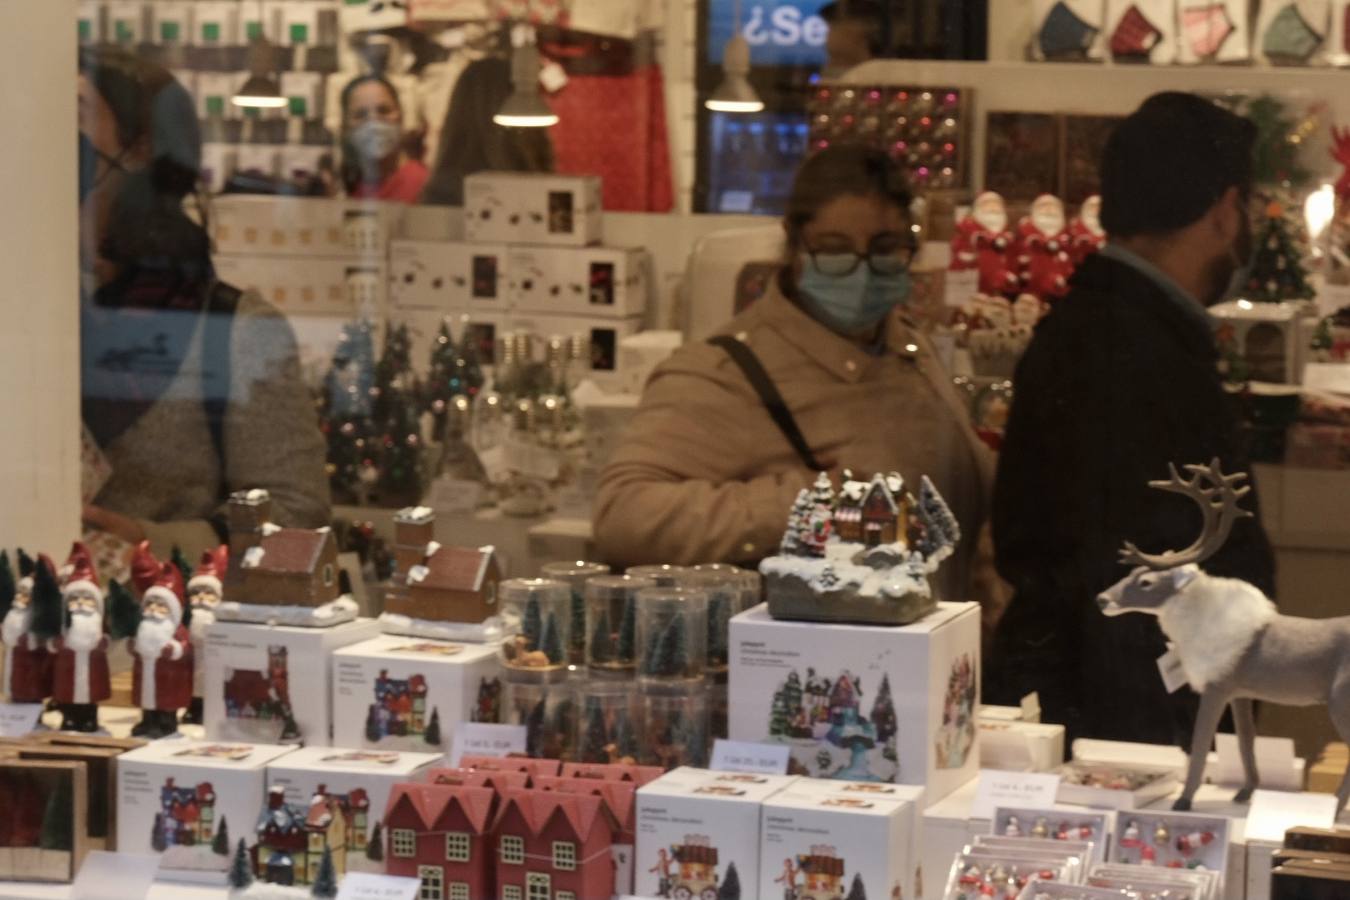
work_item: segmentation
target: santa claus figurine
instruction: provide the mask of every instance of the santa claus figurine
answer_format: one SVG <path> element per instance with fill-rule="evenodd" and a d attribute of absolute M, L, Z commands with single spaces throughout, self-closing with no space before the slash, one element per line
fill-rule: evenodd
<path fill-rule="evenodd" d="M 0 638 L 4 651 L 3 667 L 0 671 L 0 694 L 10 703 L 20 704 L 41 703 L 51 694 L 51 658 L 45 643 L 34 631 L 35 608 L 32 600 L 36 567 L 31 558 L 19 550 L 20 579 L 15 583 L 13 597 L 0 596 L 0 612 L 4 612 L 0 624 Z M 42 555 L 39 564 L 45 566 L 45 576 L 51 587 L 55 587 L 55 575 L 51 560 Z"/>
<path fill-rule="evenodd" d="M 182 720 L 186 723 L 203 724 L 204 658 L 204 643 L 207 629 L 216 620 L 216 610 L 223 596 L 223 580 L 228 560 L 228 545 L 221 545 L 215 550 L 206 550 L 188 584 L 188 598 L 191 611 L 189 629 L 193 653 L 192 697 Z"/>
<path fill-rule="evenodd" d="M 1068 290 L 1068 280 L 1074 269 L 1074 263 L 1070 254 L 1071 237 L 1068 231 L 1063 202 L 1053 195 L 1045 194 L 1033 201 L 1029 215 L 1022 219 L 1017 228 L 1017 263 L 1022 289 L 1048 302 L 1065 295 Z"/>
<path fill-rule="evenodd" d="M 164 563 L 154 583 L 144 591 L 141 601 L 141 617 L 134 637 L 128 642 L 133 658 L 133 696 L 142 710 L 142 720 L 132 728 L 132 736 L 156 738 L 177 732 L 177 711 L 188 705 L 191 699 L 193 651 L 187 628 L 181 624 L 183 615 L 183 586 L 181 574 L 173 563 Z"/>
<path fill-rule="evenodd" d="M 1106 235 L 1100 221 L 1100 212 L 1101 200 L 1100 196 L 1094 195 L 1083 201 L 1078 215 L 1070 224 L 1071 246 L 1070 253 L 1075 267 L 1083 262 L 1086 257 L 1097 251 L 1105 244 Z"/>
<path fill-rule="evenodd" d="M 63 633 L 49 642 L 49 651 L 55 655 L 52 697 L 62 710 L 62 730 L 86 732 L 98 731 L 97 704 L 111 695 L 107 652 L 109 643 L 104 631 L 104 593 L 99 584 L 88 551 L 77 544 L 70 561 L 70 576 L 61 589 L 67 615 L 67 622 Z"/>
<path fill-rule="evenodd" d="M 1014 242 L 1012 233 L 1008 229 L 1008 219 L 1004 199 L 998 194 L 991 191 L 980 194 L 976 199 L 969 214 L 958 222 L 951 243 L 952 256 L 950 266 L 952 271 L 979 270 L 979 293 L 991 296 L 1012 295 L 1018 287 L 1017 277 L 1008 264 Z"/>

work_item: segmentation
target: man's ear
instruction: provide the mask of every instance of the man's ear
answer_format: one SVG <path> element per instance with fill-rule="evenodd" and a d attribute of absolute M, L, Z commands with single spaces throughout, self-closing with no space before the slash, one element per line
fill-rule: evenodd
<path fill-rule="evenodd" d="M 1218 240 L 1225 245 L 1230 245 L 1237 239 L 1242 227 L 1242 220 L 1247 214 L 1246 203 L 1241 192 L 1237 186 L 1230 186 L 1223 193 L 1212 209 L 1211 213 Z"/>

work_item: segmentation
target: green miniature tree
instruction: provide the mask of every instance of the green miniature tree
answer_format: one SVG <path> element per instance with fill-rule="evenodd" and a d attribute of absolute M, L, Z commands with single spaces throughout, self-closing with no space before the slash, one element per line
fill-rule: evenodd
<path fill-rule="evenodd" d="M 136 635 L 141 619 L 141 608 L 128 589 L 115 579 L 109 581 L 107 592 L 107 605 L 109 612 L 109 633 L 114 638 L 130 638 Z"/>
<path fill-rule="evenodd" d="M 229 838 L 227 818 L 222 816 L 219 828 L 213 838 L 211 848 L 213 853 L 222 856 L 228 856 L 230 844 Z"/>
<path fill-rule="evenodd" d="M 865 888 L 859 873 L 855 873 L 849 892 L 845 900 L 867 900 Z"/>
<path fill-rule="evenodd" d="M 331 848 L 325 844 L 318 868 L 309 895 L 314 898 L 322 898 L 330 900 L 338 895 L 338 879 L 335 867 L 332 859 Z"/>
<path fill-rule="evenodd" d="M 45 850 L 71 850 L 73 846 L 73 795 L 71 785 L 67 779 L 57 779 L 48 795 L 42 822 L 38 846 Z"/>
<path fill-rule="evenodd" d="M 432 745 L 440 745 L 442 738 L 438 710 L 433 707 L 431 715 L 424 732 L 423 738 L 426 743 Z"/>
<path fill-rule="evenodd" d="M 624 662 L 632 662 L 635 658 L 636 646 L 636 609 L 635 598 L 631 595 L 626 597 L 618 635 L 617 659 Z"/>
<path fill-rule="evenodd" d="M 445 440 L 449 406 L 455 396 L 476 396 L 483 383 L 483 376 L 470 340 L 458 346 L 453 341 L 448 320 L 443 320 L 432 346 L 430 363 L 423 393 L 425 409 L 433 415 L 433 438 L 438 441 Z"/>
<path fill-rule="evenodd" d="M 739 881 L 739 876 L 734 862 L 730 862 L 728 866 L 722 882 L 718 889 L 717 900 L 741 900 L 741 887 Z"/>
<path fill-rule="evenodd" d="M 550 613 L 546 619 L 540 647 L 551 665 L 559 665 L 566 661 L 565 653 L 554 614 Z"/>
<path fill-rule="evenodd" d="M 540 700 L 532 707 L 527 715 L 524 723 L 526 727 L 526 752 L 528 757 L 539 758 L 542 754 L 542 744 L 544 736 L 545 716 L 545 700 Z"/>
<path fill-rule="evenodd" d="M 613 732 L 614 736 L 613 742 L 616 746 L 617 752 L 620 757 L 629 757 L 636 759 L 639 754 L 639 747 L 637 735 L 627 709 L 622 706 L 616 713 Z"/>
<path fill-rule="evenodd" d="M 374 825 L 366 846 L 365 855 L 368 860 L 374 862 L 384 862 L 383 837 L 381 823 L 377 820 Z"/>
<path fill-rule="evenodd" d="M 883 673 L 882 679 L 878 686 L 871 711 L 871 719 L 876 730 L 878 742 L 885 743 L 897 734 L 897 718 L 891 694 L 888 675 Z"/>
<path fill-rule="evenodd" d="M 769 736 L 777 737 L 787 735 L 791 716 L 787 707 L 784 689 L 780 689 L 774 693 L 771 709 L 768 731 Z"/>
<path fill-rule="evenodd" d="M 1301 261 L 1303 255 L 1295 240 L 1280 204 L 1272 202 L 1267 208 L 1265 221 L 1256 240 L 1249 277 L 1243 288 L 1243 298 L 1257 302 L 1276 302 L 1311 299 L 1314 294 Z"/>
<path fill-rule="evenodd" d="M 658 677 L 678 677 L 684 674 L 688 666 L 688 658 L 684 620 L 678 616 L 673 616 L 659 634 L 654 651 L 648 658 L 648 666 L 646 674 Z"/>
<path fill-rule="evenodd" d="M 7 551 L 0 549 L 0 619 L 4 618 L 10 610 L 17 592 L 17 583 L 12 569 Z"/>
<path fill-rule="evenodd" d="M 167 843 L 164 831 L 164 818 L 162 813 L 156 813 L 152 826 L 151 843 L 152 848 L 157 852 L 163 852 L 167 847 Z"/>
<path fill-rule="evenodd" d="M 53 573 L 47 564 L 39 563 L 34 568 L 31 602 L 33 613 L 31 631 L 38 639 L 49 639 L 57 637 L 62 633 L 65 616 L 60 590 Z"/>
<path fill-rule="evenodd" d="M 237 843 L 231 865 L 227 875 L 227 882 L 230 887 L 236 890 L 242 890 L 248 887 L 253 883 L 254 879 L 249 860 L 247 848 L 244 839 L 240 838 Z"/>
<path fill-rule="evenodd" d="M 615 651 L 614 641 L 610 631 L 610 624 L 607 612 L 602 609 L 597 617 L 595 626 L 592 633 L 588 655 L 591 661 L 597 663 L 614 663 Z"/>
<path fill-rule="evenodd" d="M 603 710 L 597 697 L 588 697 L 586 705 L 586 724 L 579 752 L 582 761 L 589 763 L 604 763 L 610 761 L 605 748 L 609 741 Z"/>
<path fill-rule="evenodd" d="M 721 667 L 726 665 L 728 660 L 729 614 L 728 598 L 719 590 L 710 595 L 707 611 L 707 651 L 709 665 Z"/>
<path fill-rule="evenodd" d="M 193 576 L 194 569 L 183 553 L 180 547 L 175 544 L 171 551 L 171 562 L 178 569 L 184 585 L 186 586 Z M 190 603 L 184 603 L 182 611 L 181 624 L 185 626 L 190 626 L 191 622 L 192 607 Z"/>
<path fill-rule="evenodd" d="M 584 653 L 585 625 L 585 604 L 584 595 L 578 590 L 574 588 L 572 592 L 570 611 L 570 622 L 571 626 L 570 635 L 571 650 L 576 658 L 581 658 Z"/>
<path fill-rule="evenodd" d="M 537 597 L 531 596 L 527 601 L 522 623 L 522 635 L 526 641 L 526 650 L 537 650 L 539 646 L 542 630 L 542 623 L 541 608 Z"/>

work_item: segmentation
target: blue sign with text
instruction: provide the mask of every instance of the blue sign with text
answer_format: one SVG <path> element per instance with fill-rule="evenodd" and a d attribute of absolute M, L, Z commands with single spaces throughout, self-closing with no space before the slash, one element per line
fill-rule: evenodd
<path fill-rule="evenodd" d="M 828 26 L 817 13 L 829 0 L 742 0 L 741 5 L 741 31 L 751 48 L 752 66 L 798 66 L 820 68 L 826 58 L 825 48 Z M 708 0 L 708 64 L 720 65 L 725 43 L 732 37 L 735 27 L 735 0 Z"/>

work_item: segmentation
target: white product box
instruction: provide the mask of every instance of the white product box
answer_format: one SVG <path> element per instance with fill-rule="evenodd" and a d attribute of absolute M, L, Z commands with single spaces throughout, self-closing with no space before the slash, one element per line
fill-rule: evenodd
<path fill-rule="evenodd" d="M 1251 59 L 1251 6 L 1248 0 L 1178 0 L 1178 45 L 1177 62 L 1184 64 L 1241 62 Z"/>
<path fill-rule="evenodd" d="M 193 4 L 193 39 L 191 43 L 198 46 L 231 46 L 240 43 L 238 37 L 238 15 L 240 4 L 227 0 L 197 0 Z"/>
<path fill-rule="evenodd" d="M 328 843 L 333 850 L 333 860 L 339 876 L 352 871 L 384 872 L 384 862 L 368 860 L 366 853 L 373 828 L 382 819 L 392 787 L 397 783 L 426 781 L 428 769 L 444 763 L 440 753 L 407 753 L 315 747 L 307 747 L 286 755 L 267 767 L 267 788 L 283 788 L 285 802 L 312 819 L 311 812 L 329 812 Z M 318 865 L 319 857 L 311 853 L 305 862 L 312 872 Z"/>
<path fill-rule="evenodd" d="M 641 787 L 637 795 L 637 838 L 634 867 L 637 896 L 692 897 L 716 896 L 734 866 L 742 898 L 761 897 L 760 835 L 762 803 L 796 781 L 795 777 L 722 772 L 680 767 Z"/>
<path fill-rule="evenodd" d="M 1317 320 L 1311 313 L 1311 304 L 1296 302 L 1264 303 L 1239 300 L 1217 304 L 1209 309 L 1210 316 L 1232 329 L 1236 352 L 1249 363 L 1251 380 L 1288 384 L 1298 384 L 1302 382 L 1309 341 Z"/>
<path fill-rule="evenodd" d="M 917 851 L 917 815 L 915 802 L 857 791 L 853 793 L 800 790 L 796 784 L 765 801 L 761 811 L 760 856 L 761 862 L 758 892 L 744 895 L 766 900 L 779 900 L 783 897 L 918 897 L 922 895 L 921 867 Z M 883 785 L 855 784 L 855 788 L 889 787 Z"/>
<path fill-rule="evenodd" d="M 1177 0 L 1107 0 L 1104 37 L 1107 52 L 1119 61 L 1127 61 L 1141 56 L 1155 66 L 1175 63 L 1177 52 Z M 1116 54 L 1116 49 L 1125 50 L 1123 54 Z"/>
<path fill-rule="evenodd" d="M 384 264 L 390 236 L 402 215 L 402 205 L 368 200 L 248 196 L 218 197 L 213 208 L 213 234 L 217 253 L 241 253 L 287 257 L 314 256 L 341 257 L 351 264 Z"/>
<path fill-rule="evenodd" d="M 989 834 L 1005 837 L 1041 839 L 1054 842 L 1067 841 L 1090 841 L 1093 847 L 1092 861 L 1103 862 L 1107 860 L 1117 815 L 1110 811 L 1086 809 L 1068 806 L 1055 806 L 1044 808 L 1020 807 L 997 807 L 989 824 Z"/>
<path fill-rule="evenodd" d="M 238 88 L 243 85 L 238 73 L 209 72 L 197 72 L 194 94 L 199 117 L 203 119 L 217 118 L 222 119 L 238 119 L 242 109 L 231 102 L 231 98 Z M 217 212 L 213 205 L 212 213 Z"/>
<path fill-rule="evenodd" d="M 107 14 L 106 39 L 111 43 L 123 46 L 134 47 L 149 40 L 146 25 L 145 4 L 139 0 L 110 0 L 106 5 Z"/>
<path fill-rule="evenodd" d="M 329 659 L 335 650 L 378 634 L 378 626 L 374 619 L 360 619 L 325 628 L 215 622 L 206 635 L 204 708 L 206 735 L 211 740 L 249 740 L 325 746 L 331 745 L 332 701 L 329 679 Z"/>
<path fill-rule="evenodd" d="M 381 635 L 341 649 L 333 655 L 335 743 L 343 747 L 377 748 L 381 750 L 442 751 L 449 750 L 456 725 L 469 721 L 496 721 L 496 708 L 500 695 L 499 668 L 496 645 L 457 643 L 394 635 Z"/>
<path fill-rule="evenodd" d="M 161 0 L 150 5 L 150 11 L 152 18 L 151 32 L 154 43 L 160 46 L 176 46 L 191 45 L 194 41 L 195 35 L 192 25 L 191 11 L 196 4 L 180 0 Z"/>
<path fill-rule="evenodd" d="M 653 370 L 681 346 L 684 338 L 682 332 L 675 330 L 649 330 L 621 339 L 617 363 L 620 389 L 627 393 L 640 394 Z"/>
<path fill-rule="evenodd" d="M 1119 813 L 1109 855 L 1111 862 L 1172 868 L 1201 868 L 1218 873 L 1221 885 L 1229 870 L 1231 821 L 1226 817 L 1157 810 L 1136 810 Z"/>
<path fill-rule="evenodd" d="M 601 227 L 601 179 L 596 176 L 575 176 L 539 173 L 480 172 L 465 177 L 464 221 L 466 238 L 473 242 L 541 244 L 579 246 L 599 243 Z"/>
<path fill-rule="evenodd" d="M 214 257 L 217 273 L 222 280 L 240 289 L 257 291 L 264 299 L 289 316 L 308 315 L 334 315 L 354 318 L 362 316 L 377 320 L 383 317 L 386 307 L 387 276 L 382 266 L 364 266 L 355 261 L 348 263 L 340 259 L 298 258 L 290 259 L 257 255 L 220 254 Z"/>
<path fill-rule="evenodd" d="M 593 247 L 544 247 L 512 246 L 510 253 L 510 293 L 512 304 L 522 312 L 619 318 L 639 317 L 646 313 L 650 292 L 650 260 L 645 250 L 634 248 Z"/>
<path fill-rule="evenodd" d="M 730 727 L 731 739 L 788 745 L 794 762 L 813 776 L 926 785 L 931 804 L 976 776 L 979 754 L 976 724 L 980 656 L 978 604 L 940 603 L 937 610 L 911 626 L 893 627 L 791 622 L 771 619 L 764 603 L 731 620 Z"/>
<path fill-rule="evenodd" d="M 1060 770 L 1061 781 L 1057 794 L 1057 802 L 1120 810 L 1137 809 L 1169 795 L 1177 785 L 1177 772 L 1171 768 L 1109 763 L 1092 763 L 1076 760 L 1065 764 Z"/>
<path fill-rule="evenodd" d="M 1050 771 L 1064 762 L 1065 729 L 1062 725 L 1009 721 L 989 720 L 982 715 L 978 721 L 981 767 L 1005 771 Z"/>
<path fill-rule="evenodd" d="M 392 3 L 375 0 L 344 0 L 340 7 L 340 27 L 343 34 L 401 27 L 408 24 L 408 3 Z"/>
<path fill-rule="evenodd" d="M 612 388 L 616 378 L 618 349 L 621 338 L 640 332 L 643 320 L 639 317 L 615 319 L 580 316 L 559 316 L 518 312 L 512 314 L 510 324 L 511 330 L 532 332 L 543 336 L 582 335 L 588 340 L 590 349 L 590 364 L 581 377 L 592 377 L 607 388 Z"/>
<path fill-rule="evenodd" d="M 314 0 L 288 0 L 277 4 L 280 29 L 278 42 L 285 46 L 314 46 L 320 43 L 321 32 L 320 17 L 323 11 L 333 8 L 329 4 L 314 2 Z"/>
<path fill-rule="evenodd" d="M 478 244 L 455 242 L 396 240 L 390 243 L 391 303 L 397 309 L 430 309 L 448 312 L 504 312 L 509 309 L 508 276 L 509 254 L 506 245 Z"/>
<path fill-rule="evenodd" d="M 255 844 L 254 827 L 265 793 L 266 766 L 294 749 L 286 746 L 183 740 L 159 740 L 117 758 L 117 848 L 123 853 L 160 854 L 160 871 L 173 870 L 174 876 L 220 884 L 239 839 Z"/>

